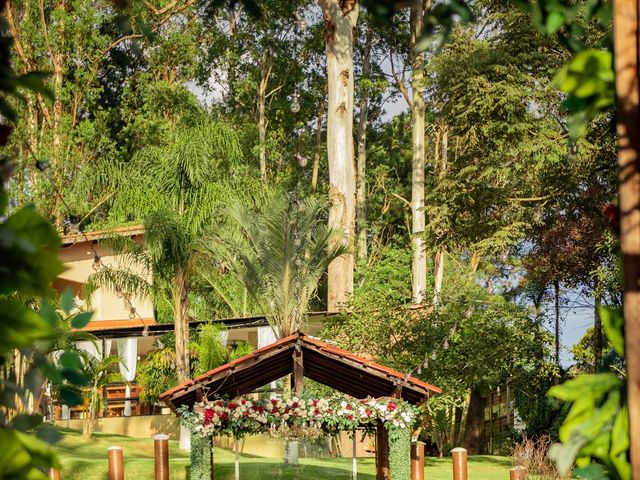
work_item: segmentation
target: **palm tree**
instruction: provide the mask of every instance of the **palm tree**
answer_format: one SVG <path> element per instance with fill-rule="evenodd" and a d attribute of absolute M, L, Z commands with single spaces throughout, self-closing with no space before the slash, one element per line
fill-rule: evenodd
<path fill-rule="evenodd" d="M 210 251 L 216 261 L 222 261 L 229 270 L 244 286 L 254 302 L 277 330 L 281 338 L 289 335 L 300 329 L 310 301 L 316 293 L 319 281 L 331 261 L 345 253 L 346 249 L 342 244 L 333 240 L 339 233 L 327 227 L 324 206 L 318 199 L 313 197 L 302 200 L 291 199 L 288 195 L 275 194 L 260 207 L 237 202 L 227 209 L 227 214 L 237 228 L 218 235 L 211 240 Z"/>
<path fill-rule="evenodd" d="M 102 268 L 91 279 L 90 288 L 101 284 L 130 293 L 150 297 L 156 302 L 169 301 L 172 307 L 176 339 L 176 357 L 178 380 L 182 381 L 190 377 L 189 354 L 189 280 L 192 272 L 198 244 L 209 227 L 215 223 L 216 216 L 234 188 L 233 168 L 241 156 L 240 144 L 233 129 L 221 122 L 211 122 L 177 132 L 167 145 L 146 147 L 137 154 L 120 177 L 119 191 L 112 208 L 112 214 L 125 219 L 143 219 L 145 228 L 144 245 L 122 237 L 110 239 L 105 242 L 116 252 L 129 256 L 131 262 L 143 265 L 152 276 L 151 281 L 130 270 Z"/>
<path fill-rule="evenodd" d="M 108 374 L 111 366 L 119 364 L 121 359 L 116 355 L 111 355 L 101 358 L 97 358 L 90 354 L 84 351 L 80 351 L 83 366 L 82 369 L 89 384 L 86 392 L 89 402 L 89 415 L 83 424 L 83 438 L 87 439 L 91 439 L 93 431 L 93 425 L 101 404 L 100 392 L 109 382 L 109 378 Z"/>

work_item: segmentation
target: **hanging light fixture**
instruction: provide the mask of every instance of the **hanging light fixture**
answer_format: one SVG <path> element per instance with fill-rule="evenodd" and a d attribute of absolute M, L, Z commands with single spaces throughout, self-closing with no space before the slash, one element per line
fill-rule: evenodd
<path fill-rule="evenodd" d="M 300 96 L 298 92 L 297 87 L 291 97 L 291 103 L 290 107 L 292 112 L 297 114 L 300 110 L 300 105 L 299 100 Z"/>

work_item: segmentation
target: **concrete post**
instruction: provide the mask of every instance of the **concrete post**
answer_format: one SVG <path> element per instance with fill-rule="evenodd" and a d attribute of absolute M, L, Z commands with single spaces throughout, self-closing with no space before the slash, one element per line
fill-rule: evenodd
<path fill-rule="evenodd" d="M 459 447 L 455 448 L 451 451 L 453 459 L 453 480 L 468 480 L 467 465 L 467 450 Z"/>
<path fill-rule="evenodd" d="M 357 478 L 357 437 L 358 431 L 357 429 L 353 431 L 352 448 L 352 480 L 356 480 Z"/>
<path fill-rule="evenodd" d="M 113 446 L 108 449 L 108 480 L 124 480 L 123 448 L 119 446 Z"/>
<path fill-rule="evenodd" d="M 515 466 L 517 467 L 513 467 L 510 471 L 510 480 L 526 480 L 527 477 L 526 468 L 522 466 Z"/>
<path fill-rule="evenodd" d="M 411 480 L 425 480 L 424 454 L 425 450 L 425 443 L 418 441 L 412 443 L 411 448 Z"/>
<path fill-rule="evenodd" d="M 169 460 L 168 435 L 164 434 L 159 434 L 154 436 L 154 449 L 155 471 L 155 480 L 169 480 Z"/>
<path fill-rule="evenodd" d="M 239 444 L 238 439 L 236 436 L 234 439 L 234 452 L 235 480 L 240 480 L 240 470 L 239 451 Z"/>

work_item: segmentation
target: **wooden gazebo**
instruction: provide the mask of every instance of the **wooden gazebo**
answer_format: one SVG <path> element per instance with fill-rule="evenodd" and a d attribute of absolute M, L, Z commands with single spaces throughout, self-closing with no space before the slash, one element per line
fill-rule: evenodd
<path fill-rule="evenodd" d="M 208 372 L 192 380 L 188 380 L 162 394 L 161 399 L 175 412 L 182 405 L 190 407 L 206 397 L 235 397 L 248 394 L 269 383 L 291 374 L 295 392 L 301 396 L 303 387 L 303 376 L 358 399 L 369 397 L 396 397 L 415 405 L 421 404 L 435 393 L 440 393 L 441 389 L 409 375 L 396 371 L 304 334 L 298 332 L 250 354 Z M 380 424 L 376 430 L 376 453 L 377 479 L 389 479 L 389 467 L 387 430 Z"/>

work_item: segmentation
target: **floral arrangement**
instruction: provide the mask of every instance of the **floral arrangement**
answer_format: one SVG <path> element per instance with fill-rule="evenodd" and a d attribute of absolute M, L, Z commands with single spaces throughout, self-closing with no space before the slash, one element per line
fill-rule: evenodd
<path fill-rule="evenodd" d="M 241 438 L 246 435 L 266 432 L 275 436 L 294 437 L 311 437 L 326 433 L 374 427 L 380 420 L 390 429 L 408 429 L 415 423 L 417 408 L 400 399 L 388 398 L 355 400 L 349 397 L 333 397 L 329 399 L 307 399 L 294 397 L 287 400 L 279 399 L 255 400 L 243 398 L 228 401 L 220 399 L 196 403 L 191 411 L 186 405 L 178 409 L 183 423 L 193 432 L 205 437 L 225 435 Z"/>

